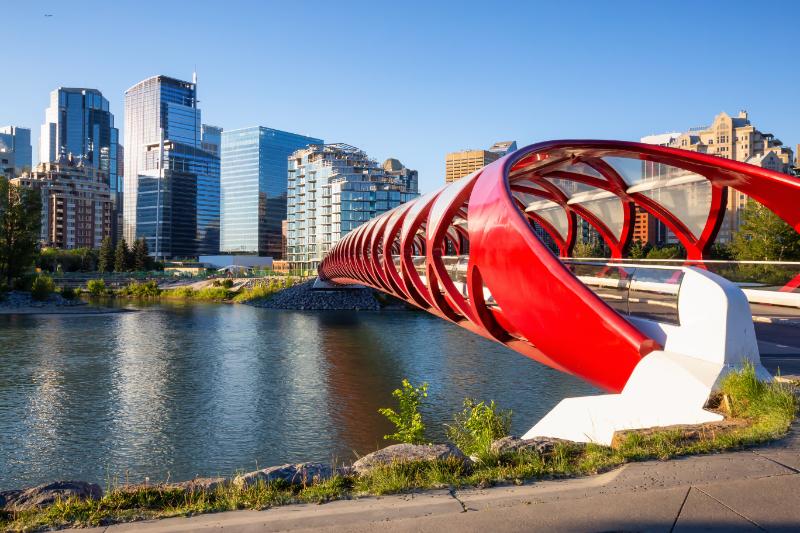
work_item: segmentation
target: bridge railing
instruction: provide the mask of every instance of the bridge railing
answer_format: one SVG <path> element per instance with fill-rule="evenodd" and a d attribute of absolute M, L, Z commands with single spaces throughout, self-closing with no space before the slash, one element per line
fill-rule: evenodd
<path fill-rule="evenodd" d="M 643 265 L 565 260 L 573 274 L 611 307 L 621 314 L 676 325 L 680 324 L 678 301 L 680 286 L 684 276 L 683 269 L 677 266 Z M 442 256 L 442 261 L 449 276 L 464 298 L 468 300 L 467 277 L 468 255 Z M 422 281 L 426 284 L 427 266 L 425 256 L 413 256 L 412 261 L 416 271 Z M 497 304 L 488 289 L 484 287 L 484 298 L 488 306 L 496 307 Z M 392 259 L 397 269 L 401 269 L 401 259 L 396 256 Z"/>

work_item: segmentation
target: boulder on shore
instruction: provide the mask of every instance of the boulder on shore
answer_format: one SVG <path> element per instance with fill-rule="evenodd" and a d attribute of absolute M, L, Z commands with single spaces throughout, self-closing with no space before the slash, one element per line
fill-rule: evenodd
<path fill-rule="evenodd" d="M 460 462 L 466 467 L 471 466 L 471 460 L 467 457 L 456 447 L 451 444 L 431 444 L 425 445 L 403 444 L 396 444 L 371 453 L 359 459 L 352 465 L 352 469 L 358 474 L 364 474 L 376 467 L 398 463 L 432 461 L 455 460 Z"/>
<path fill-rule="evenodd" d="M 253 485 L 261 481 L 265 483 L 270 483 L 280 481 L 293 485 L 306 485 L 317 482 L 326 480 L 332 477 L 334 473 L 333 468 L 329 465 L 322 463 L 305 462 L 305 463 L 279 465 L 270 467 L 260 470 L 238 475 L 232 480 L 233 484 L 240 487 Z"/>
<path fill-rule="evenodd" d="M 507 436 L 493 442 L 491 446 L 491 451 L 496 454 L 501 455 L 510 453 L 531 452 L 536 452 L 543 456 L 551 455 L 555 449 L 557 444 L 578 444 L 571 441 L 556 438 L 542 437 L 536 437 L 532 439 L 524 439 L 514 436 Z"/>
<path fill-rule="evenodd" d="M 80 481 L 58 481 L 51 483 L 43 484 L 32 488 L 20 491 L 9 491 L 0 493 L 0 506 L 18 511 L 30 509 L 36 507 L 43 507 L 51 505 L 57 501 L 71 498 L 99 500 L 102 496 L 102 490 L 99 485 Z"/>

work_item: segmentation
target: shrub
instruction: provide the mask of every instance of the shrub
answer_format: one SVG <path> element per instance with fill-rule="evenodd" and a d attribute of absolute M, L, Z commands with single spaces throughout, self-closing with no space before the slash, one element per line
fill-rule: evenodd
<path fill-rule="evenodd" d="M 46 300 L 55 290 L 55 285 L 53 281 L 49 276 L 43 275 L 38 275 L 33 281 L 31 288 L 32 297 L 34 300 L 41 301 Z"/>
<path fill-rule="evenodd" d="M 62 298 L 69 300 L 73 300 L 74 299 L 78 296 L 78 292 L 73 288 L 69 287 L 64 287 L 60 290 Z"/>
<path fill-rule="evenodd" d="M 473 399 L 468 398 L 463 401 L 464 410 L 455 415 L 453 424 L 446 425 L 446 433 L 451 442 L 468 455 L 475 455 L 479 457 L 486 457 L 490 454 L 492 442 L 508 434 L 511 427 L 512 412 L 508 410 L 499 410 L 493 399 L 488 405 L 483 401 L 477 402 Z"/>
<path fill-rule="evenodd" d="M 13 280 L 13 286 L 14 290 L 23 291 L 30 291 L 34 281 L 37 275 L 29 274 L 25 274 Z"/>
<path fill-rule="evenodd" d="M 396 432 L 383 437 L 387 440 L 395 440 L 403 443 L 420 444 L 424 442 L 425 426 L 419 409 L 423 398 L 427 397 L 428 384 L 424 382 L 418 387 L 414 386 L 406 378 L 402 382 L 402 388 L 394 390 L 392 394 L 398 401 L 399 412 L 389 408 L 379 409 L 379 413 L 387 417 L 396 427 Z"/>
<path fill-rule="evenodd" d="M 234 284 L 232 279 L 224 279 L 226 280 L 222 281 L 221 286 L 227 289 L 231 289 L 233 287 L 233 283 Z"/>
<path fill-rule="evenodd" d="M 88 281 L 87 286 L 87 290 L 91 296 L 95 297 L 104 296 L 107 292 L 107 288 L 105 283 L 103 279 L 93 279 Z"/>
<path fill-rule="evenodd" d="M 139 298 L 143 298 L 156 297 L 160 295 L 161 291 L 158 287 L 156 281 L 141 282 L 143 283 L 135 282 L 131 283 L 124 288 L 120 290 L 120 294 L 127 296 Z"/>

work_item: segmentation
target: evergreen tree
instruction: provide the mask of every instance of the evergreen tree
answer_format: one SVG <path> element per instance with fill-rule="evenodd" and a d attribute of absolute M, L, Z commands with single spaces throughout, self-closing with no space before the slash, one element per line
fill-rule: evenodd
<path fill-rule="evenodd" d="M 148 247 L 145 238 L 142 238 L 135 241 L 131 249 L 134 270 L 139 271 L 145 271 L 149 269 L 149 264 Z"/>
<path fill-rule="evenodd" d="M 788 261 L 800 258 L 800 235 L 777 215 L 759 203 L 754 200 L 750 199 L 742 211 L 741 216 L 741 224 L 738 231 L 733 237 L 731 248 L 732 254 L 736 260 Z"/>
<path fill-rule="evenodd" d="M 98 272 L 110 272 L 114 270 L 115 262 L 115 251 L 112 242 L 111 237 L 107 237 L 103 239 L 99 252 L 98 265 Z"/>
<path fill-rule="evenodd" d="M 20 276 L 33 265 L 39 243 L 41 224 L 41 197 L 38 190 L 25 188 L 11 184 L 6 178 L 0 176 L 0 278 L 10 285 L 14 279 Z"/>
<path fill-rule="evenodd" d="M 127 243 L 123 237 L 117 245 L 115 253 L 114 266 L 114 270 L 117 272 L 125 272 L 130 270 L 130 252 L 128 248 Z"/>

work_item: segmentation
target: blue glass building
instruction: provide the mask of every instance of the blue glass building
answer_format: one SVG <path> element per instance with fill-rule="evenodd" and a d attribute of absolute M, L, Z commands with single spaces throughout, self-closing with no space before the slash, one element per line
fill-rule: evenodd
<path fill-rule="evenodd" d="M 109 102 L 97 89 L 61 87 L 51 92 L 50 105 L 45 112 L 45 120 L 41 128 L 39 148 L 39 162 L 56 162 L 70 154 L 81 159 L 84 164 L 103 171 L 108 177 L 112 195 L 120 191 L 121 186 L 118 174 L 118 130 L 114 125 L 114 116 L 109 110 Z"/>
<path fill-rule="evenodd" d="M 0 128 L 0 153 L 10 154 L 13 161 L 13 173 L 18 176 L 24 172 L 32 170 L 32 161 L 31 130 L 27 128 L 23 128 L 15 126 L 5 126 Z"/>
<path fill-rule="evenodd" d="M 163 76 L 154 76 L 135 85 L 125 93 L 125 130 L 126 134 L 124 196 L 124 236 L 129 242 L 141 237 L 146 238 L 151 253 L 160 258 L 187 258 L 205 254 L 217 254 L 219 249 L 220 177 L 219 159 L 218 155 L 202 149 L 201 114 L 197 106 L 196 83 Z"/>
<path fill-rule="evenodd" d="M 281 259 L 282 221 L 286 219 L 287 194 L 288 158 L 294 152 L 311 144 L 321 144 L 323 140 L 259 126 L 222 132 L 221 181 L 221 252 L 251 253 Z"/>

